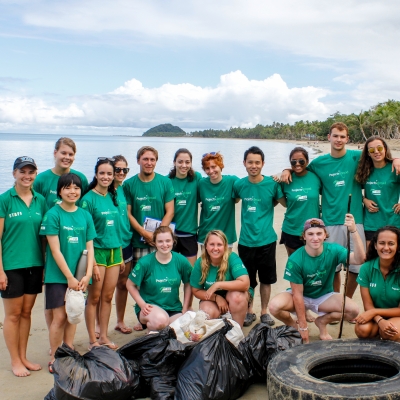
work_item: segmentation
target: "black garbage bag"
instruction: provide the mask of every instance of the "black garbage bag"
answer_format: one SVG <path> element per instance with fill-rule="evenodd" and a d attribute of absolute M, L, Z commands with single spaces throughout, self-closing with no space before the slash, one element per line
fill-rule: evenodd
<path fill-rule="evenodd" d="M 135 390 L 139 384 L 139 370 L 133 370 L 134 364 L 128 362 L 124 357 L 112 350 L 106 347 L 95 347 L 89 352 L 82 356 L 77 352 L 69 348 L 64 344 L 57 349 L 55 356 L 56 359 L 53 365 L 55 382 L 54 391 L 56 400 L 74 400 L 78 399 L 87 400 L 130 400 Z"/>
<path fill-rule="evenodd" d="M 170 339 L 160 343 L 143 354 L 139 361 L 141 377 L 150 385 L 150 395 L 151 399 L 160 400 L 165 400 L 174 399 L 178 370 L 194 346 L 196 344 L 184 344 L 175 339 Z"/>
<path fill-rule="evenodd" d="M 233 327 L 227 320 L 224 320 L 225 326 L 221 329 L 197 344 L 181 367 L 178 373 L 178 378 L 175 395 L 175 399 L 180 400 L 227 400 L 239 398 L 247 387 L 247 382 L 249 379 L 249 374 L 242 360 L 242 356 L 233 344 L 228 341 L 224 335 Z"/>
<path fill-rule="evenodd" d="M 53 387 L 45 397 L 44 400 L 57 400 L 55 396 L 54 389 Z"/>
<path fill-rule="evenodd" d="M 266 373 L 268 365 L 272 357 L 279 352 L 283 351 L 295 346 L 302 344 L 301 334 L 295 328 L 284 325 L 276 328 L 272 328 L 265 324 L 259 323 L 249 332 L 248 336 L 243 339 L 239 344 L 238 349 L 242 356 L 250 372 L 251 378 L 251 383 L 258 382 L 266 383 Z"/>

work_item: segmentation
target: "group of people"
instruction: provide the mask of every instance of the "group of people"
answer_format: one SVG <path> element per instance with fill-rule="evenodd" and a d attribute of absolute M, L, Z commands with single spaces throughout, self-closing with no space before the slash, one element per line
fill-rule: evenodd
<path fill-rule="evenodd" d="M 54 353 L 62 341 L 72 348 L 76 327 L 68 322 L 65 306 L 66 289 L 88 291 L 85 315 L 90 349 L 96 346 L 118 347 L 107 336 L 114 292 L 117 318 L 115 329 L 125 334 L 133 331 L 124 321 L 128 293 L 133 297 L 138 323 L 132 329 L 160 330 L 192 308 L 193 296 L 200 300 L 199 307 L 212 318 L 228 315 L 242 326 L 249 326 L 257 319 L 253 309 L 254 289 L 260 284 L 261 312 L 260 321 L 271 326 L 276 323 L 267 310 L 277 319 L 298 329 L 304 342 L 308 342 L 308 322 L 316 322 L 322 340 L 330 339 L 326 324 L 338 322 L 341 310 L 340 273 L 343 264 L 349 267 L 350 275 L 344 319 L 356 324 L 356 334 L 362 338 L 379 336 L 385 339 L 400 340 L 400 265 L 400 225 L 399 182 L 400 160 L 392 159 L 388 146 L 382 138 L 370 137 L 362 151 L 345 149 L 349 138 L 347 126 L 338 122 L 330 128 L 331 153 L 311 161 L 305 148 L 295 147 L 289 155 L 291 168 L 283 172 L 280 179 L 262 175 L 265 157 L 260 147 L 252 146 L 244 154 L 243 163 L 248 175 L 244 178 L 221 174 L 224 168 L 223 155 L 216 151 L 202 155 L 201 163 L 206 179 L 192 169 L 192 153 L 186 149 L 176 150 L 171 171 L 165 176 L 155 173 L 158 151 L 147 145 L 137 151 L 138 174 L 126 180 L 129 169 L 127 159 L 121 155 L 97 158 L 93 180 L 89 183 L 82 173 L 71 169 L 76 153 L 75 143 L 70 138 L 59 138 L 54 149 L 55 167 L 37 175 L 36 161 L 26 156 L 16 158 L 13 169 L 15 186 L 0 196 L 0 289 L 5 311 L 4 336 L 10 354 L 13 374 L 24 377 L 42 367 L 27 360 L 26 354 L 32 307 L 45 282 L 45 317 L 49 332 L 50 351 L 49 372 L 53 372 Z M 284 275 L 291 288 L 270 300 L 272 285 L 277 281 L 276 264 L 276 233 L 273 227 L 274 207 L 279 203 L 286 208 L 280 243 L 286 246 L 288 260 Z M 238 244 L 238 255 L 231 251 L 236 240 L 235 204 L 241 200 L 241 228 Z M 74 276 L 83 251 L 87 253 L 87 274 L 79 280 Z M 357 304 L 351 299 L 359 283 L 365 311 L 360 314 Z M 156 229 L 148 229 L 148 219 L 158 221 Z M 347 234 L 351 239 L 350 255 L 346 247 Z M 347 209 L 348 194 L 352 195 L 350 214 Z M 183 303 L 179 298 L 183 282 Z M 202 255 L 197 259 L 199 243 Z M 198 221 L 198 204 L 202 209 Z"/>

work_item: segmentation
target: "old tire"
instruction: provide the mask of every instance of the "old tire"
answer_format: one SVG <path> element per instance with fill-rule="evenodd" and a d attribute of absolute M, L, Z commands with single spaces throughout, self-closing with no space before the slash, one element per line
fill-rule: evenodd
<path fill-rule="evenodd" d="M 269 364 L 267 374 L 267 387 L 270 400 L 322 400 L 341 399 L 374 400 L 400 400 L 400 344 L 391 341 L 350 339 L 352 340 L 343 340 L 321 341 L 314 343 L 295 347 L 278 354 Z M 327 379 L 332 381 L 320 380 Z"/>

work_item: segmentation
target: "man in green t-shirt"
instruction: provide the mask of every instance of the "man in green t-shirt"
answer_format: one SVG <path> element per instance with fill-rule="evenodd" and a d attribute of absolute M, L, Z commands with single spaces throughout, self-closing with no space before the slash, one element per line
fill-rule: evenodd
<path fill-rule="evenodd" d="M 123 189 L 126 197 L 128 214 L 133 231 L 132 243 L 133 245 L 133 256 L 132 267 L 133 269 L 137 262 L 143 256 L 155 251 L 153 240 L 153 233 L 145 230 L 144 225 L 146 217 L 160 220 L 162 226 L 168 226 L 171 222 L 174 215 L 174 189 L 170 179 L 154 172 L 158 158 L 158 154 L 157 150 L 149 146 L 144 146 L 137 151 L 137 162 L 140 167 L 140 172 L 136 175 L 124 182 Z"/>
<path fill-rule="evenodd" d="M 279 294 L 272 299 L 269 306 L 270 311 L 273 316 L 288 325 L 298 329 L 302 337 L 304 343 L 308 343 L 309 339 L 306 313 L 307 309 L 319 315 L 314 322 L 319 329 L 321 340 L 328 340 L 332 339 L 327 330 L 327 324 L 340 320 L 343 296 L 339 293 L 334 292 L 333 284 L 336 266 L 347 261 L 347 249 L 336 243 L 325 243 L 326 238 L 330 236 L 322 219 L 313 218 L 306 221 L 304 225 L 303 234 L 305 246 L 300 248 L 289 257 L 283 278 L 290 282 L 291 289 Z M 365 253 L 364 246 L 359 233 L 356 228 L 354 217 L 350 214 L 346 214 L 344 225 L 353 238 L 354 252 L 350 253 L 350 263 L 361 264 L 365 261 Z M 359 310 L 358 305 L 351 299 L 347 297 L 344 316 L 347 321 L 353 320 L 358 314 Z M 291 317 L 294 313 L 298 316 L 296 321 Z"/>
<path fill-rule="evenodd" d="M 244 154 L 243 163 L 249 176 L 234 182 L 232 197 L 242 199 L 241 220 L 241 229 L 238 247 L 238 253 L 249 274 L 250 282 L 250 287 L 254 290 L 258 283 L 256 277 L 258 272 L 260 284 L 261 310 L 260 321 L 271 326 L 276 323 L 267 312 L 267 309 L 271 291 L 271 285 L 276 282 L 276 245 L 277 235 L 273 228 L 274 207 L 279 203 L 286 205 L 281 186 L 270 177 L 261 175 L 265 157 L 263 151 L 258 147 L 252 145 Z M 253 312 L 253 301 L 251 301 L 244 322 L 244 326 L 250 326 L 257 317 Z"/>

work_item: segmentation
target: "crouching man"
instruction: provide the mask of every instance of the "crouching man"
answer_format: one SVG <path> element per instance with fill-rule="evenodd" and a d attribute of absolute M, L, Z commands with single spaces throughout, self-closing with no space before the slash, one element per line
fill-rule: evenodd
<path fill-rule="evenodd" d="M 314 322 L 319 329 L 321 340 L 328 340 L 332 339 L 327 330 L 327 324 L 340 319 L 341 313 L 343 296 L 339 293 L 335 293 L 333 288 L 336 266 L 347 261 L 347 249 L 337 243 L 326 243 L 325 241 L 328 236 L 324 223 L 320 218 L 306 220 L 303 231 L 303 239 L 306 245 L 299 249 L 289 257 L 283 277 L 290 282 L 291 289 L 279 294 L 272 299 L 269 306 L 271 314 L 285 324 L 298 329 L 303 339 L 303 343 L 309 343 L 309 336 L 306 318 L 306 311 L 309 310 L 319 315 Z M 354 243 L 354 251 L 350 255 L 350 264 L 362 264 L 365 259 L 365 251 L 363 243 L 357 231 L 354 219 L 351 214 L 346 214 L 345 223 Z M 346 321 L 354 319 L 359 314 L 359 307 L 354 301 L 347 297 L 344 317 Z M 291 313 L 297 315 L 296 321 L 292 318 Z"/>

